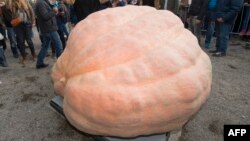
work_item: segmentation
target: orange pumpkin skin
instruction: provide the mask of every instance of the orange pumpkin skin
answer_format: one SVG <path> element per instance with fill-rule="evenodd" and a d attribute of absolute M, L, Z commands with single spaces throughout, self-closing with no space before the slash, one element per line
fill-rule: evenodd
<path fill-rule="evenodd" d="M 60 95 L 64 97 L 64 111 L 66 116 L 70 123 L 80 130 L 92 134 L 97 135 L 127 137 L 134 137 L 140 135 L 146 135 L 171 131 L 182 127 L 188 120 L 193 115 L 197 112 L 210 94 L 211 84 L 211 63 L 209 58 L 201 49 L 198 44 L 197 40 L 189 31 L 184 28 L 180 19 L 170 12 L 142 6 L 128 6 L 117 8 L 109 9 L 94 13 L 78 24 L 73 30 L 69 37 L 66 49 L 57 61 L 52 70 L 52 76 L 55 91 Z"/>

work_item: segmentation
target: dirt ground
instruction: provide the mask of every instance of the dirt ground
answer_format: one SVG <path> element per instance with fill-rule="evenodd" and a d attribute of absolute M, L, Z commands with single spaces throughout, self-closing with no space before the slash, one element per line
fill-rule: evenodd
<path fill-rule="evenodd" d="M 49 105 L 49 101 L 55 96 L 54 93 L 50 77 L 50 73 L 52 65 L 56 60 L 50 56 L 45 59 L 51 65 L 48 68 L 39 70 L 35 69 L 35 63 L 30 59 L 26 67 L 22 67 L 18 59 L 13 58 L 9 46 L 6 55 L 9 66 L 6 68 L 0 67 L 0 141 L 93 141 L 93 138 L 84 134 L 79 133 L 70 126 L 65 119 L 53 110 Z M 197 114 L 186 125 L 183 129 L 180 141 L 223 141 L 223 124 L 250 124 L 250 50 L 242 48 L 238 39 L 233 38 L 231 41 L 227 57 L 219 58 L 211 57 L 213 68 L 213 80 L 211 96 L 209 98 L 207 102 Z M 37 53 L 40 48 L 40 42 L 36 32 L 35 34 L 34 42 Z M 27 48 L 27 51 L 30 56 L 30 52 Z"/>

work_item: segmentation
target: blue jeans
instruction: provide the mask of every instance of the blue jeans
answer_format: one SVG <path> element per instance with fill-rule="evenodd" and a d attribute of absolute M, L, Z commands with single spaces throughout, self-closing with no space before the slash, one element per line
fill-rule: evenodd
<path fill-rule="evenodd" d="M 205 43 L 205 48 L 208 48 L 206 49 L 210 48 L 210 43 L 214 33 L 215 26 L 215 22 L 209 22 L 208 25 L 206 34 Z"/>
<path fill-rule="evenodd" d="M 65 34 L 68 38 L 69 33 L 67 29 L 66 24 L 62 24 L 58 26 L 59 30 L 63 32 L 63 34 Z"/>
<path fill-rule="evenodd" d="M 16 36 L 14 29 L 11 27 L 7 27 L 7 32 L 10 44 L 10 45 L 13 55 L 18 55 L 17 47 Z"/>
<path fill-rule="evenodd" d="M 232 29 L 232 24 L 224 23 L 218 23 L 217 21 L 215 26 L 216 32 L 216 38 L 217 36 L 216 43 L 216 51 L 219 52 L 226 53 L 227 47 L 228 49 L 229 36 Z"/>
<path fill-rule="evenodd" d="M 17 43 L 20 49 L 21 54 L 24 59 L 26 57 L 25 46 L 25 41 L 26 41 L 30 49 L 32 54 L 35 54 L 34 43 L 33 45 L 32 36 L 32 27 L 31 23 L 22 23 L 22 24 L 16 27 L 15 28 Z"/>
<path fill-rule="evenodd" d="M 50 46 L 51 42 L 53 43 L 55 47 L 56 55 L 58 58 L 61 55 L 62 51 L 62 44 L 59 36 L 57 32 L 58 31 L 53 31 L 55 32 L 46 33 L 42 34 L 42 38 L 43 42 L 42 43 L 42 47 L 38 55 L 37 64 L 38 65 L 44 64 L 44 59 L 47 53 L 48 49 Z"/>

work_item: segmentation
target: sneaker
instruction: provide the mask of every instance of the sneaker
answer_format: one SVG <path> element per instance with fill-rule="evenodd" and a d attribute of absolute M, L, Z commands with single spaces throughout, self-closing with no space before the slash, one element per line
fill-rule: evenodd
<path fill-rule="evenodd" d="M 221 57 L 226 56 L 226 53 L 221 52 L 217 52 L 212 55 L 215 57 Z"/>
<path fill-rule="evenodd" d="M 49 64 L 40 64 L 38 65 L 37 63 L 36 68 L 38 69 L 45 68 L 49 66 Z"/>
<path fill-rule="evenodd" d="M 209 53 L 217 53 L 219 51 L 215 50 L 209 50 Z"/>

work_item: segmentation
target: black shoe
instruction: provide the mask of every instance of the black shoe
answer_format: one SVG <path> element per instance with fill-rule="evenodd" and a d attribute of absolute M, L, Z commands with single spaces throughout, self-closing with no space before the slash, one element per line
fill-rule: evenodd
<path fill-rule="evenodd" d="M 221 52 L 217 52 L 212 55 L 215 57 L 221 57 L 226 56 L 226 53 Z"/>
<path fill-rule="evenodd" d="M 45 68 L 49 66 L 49 64 L 40 64 L 38 65 L 37 63 L 36 68 L 38 69 Z"/>
<path fill-rule="evenodd" d="M 209 53 L 217 53 L 219 51 L 215 50 L 209 50 Z"/>

